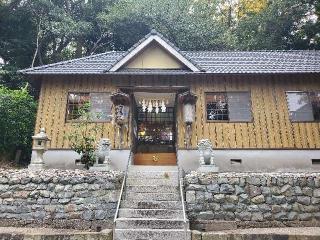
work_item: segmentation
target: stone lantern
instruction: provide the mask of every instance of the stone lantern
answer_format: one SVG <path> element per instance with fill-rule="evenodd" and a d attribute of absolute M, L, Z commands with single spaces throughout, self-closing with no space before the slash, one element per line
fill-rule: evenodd
<path fill-rule="evenodd" d="M 129 112 L 130 98 L 128 94 L 124 93 L 119 90 L 115 91 L 117 92 L 112 93 L 110 97 L 112 102 L 113 102 L 114 108 L 114 121 L 117 125 L 117 129 L 116 133 L 117 135 L 115 139 L 119 139 L 118 149 L 119 147 L 119 149 L 123 148 L 124 144 L 124 129 L 128 127 L 127 126 L 129 119 Z"/>
<path fill-rule="evenodd" d="M 33 136 L 32 137 L 33 141 L 33 145 L 34 155 L 31 160 L 31 162 L 28 167 L 30 169 L 43 169 L 44 167 L 44 162 L 43 155 L 46 150 L 47 152 L 47 142 L 50 141 L 46 133 L 44 128 L 41 128 L 39 133 Z"/>
<path fill-rule="evenodd" d="M 212 145 L 209 139 L 201 139 L 198 144 L 198 149 L 200 154 L 200 158 L 199 160 L 200 166 L 198 169 L 198 171 L 203 172 L 219 172 L 219 168 L 216 166 L 214 162 L 213 149 Z"/>
<path fill-rule="evenodd" d="M 194 94 L 189 91 L 183 93 L 178 95 L 179 101 L 182 105 L 183 120 L 185 124 L 186 128 L 185 135 L 185 145 L 188 149 L 191 145 L 192 125 L 194 123 L 195 119 L 195 105 L 198 97 Z"/>

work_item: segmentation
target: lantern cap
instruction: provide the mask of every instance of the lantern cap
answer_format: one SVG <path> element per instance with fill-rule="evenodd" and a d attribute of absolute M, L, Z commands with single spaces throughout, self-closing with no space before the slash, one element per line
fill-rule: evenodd
<path fill-rule="evenodd" d="M 49 139 L 45 131 L 45 128 L 41 128 L 39 133 L 31 137 L 35 140 L 46 140 L 48 141 Z"/>
<path fill-rule="evenodd" d="M 179 101 L 180 103 L 185 104 L 195 104 L 198 98 L 197 95 L 196 95 L 189 90 L 190 91 L 187 91 L 178 95 Z"/>
<path fill-rule="evenodd" d="M 112 104 L 119 105 L 129 105 L 130 101 L 130 98 L 128 94 L 124 93 L 118 89 L 116 92 L 112 93 L 110 97 L 112 102 L 114 103 Z"/>

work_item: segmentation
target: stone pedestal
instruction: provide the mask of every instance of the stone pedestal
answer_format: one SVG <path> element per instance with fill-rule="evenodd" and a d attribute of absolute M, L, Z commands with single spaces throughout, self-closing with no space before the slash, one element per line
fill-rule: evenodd
<path fill-rule="evenodd" d="M 93 166 L 89 168 L 89 171 L 99 171 L 103 172 L 104 171 L 108 171 L 112 170 L 109 164 L 94 164 Z"/>
<path fill-rule="evenodd" d="M 31 170 L 40 170 L 45 168 L 44 165 L 45 164 L 39 163 L 32 163 L 28 165 L 28 169 Z"/>
<path fill-rule="evenodd" d="M 212 172 L 216 173 L 219 172 L 219 167 L 218 167 L 215 165 L 200 165 L 200 167 L 196 170 L 199 172 Z"/>

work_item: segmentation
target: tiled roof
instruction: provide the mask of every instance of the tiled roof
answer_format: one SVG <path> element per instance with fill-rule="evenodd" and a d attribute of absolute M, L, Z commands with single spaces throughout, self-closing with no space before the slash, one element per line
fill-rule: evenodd
<path fill-rule="evenodd" d="M 320 51 L 299 50 L 285 51 L 230 51 L 226 52 L 214 51 L 181 51 L 172 44 L 172 43 L 154 30 L 138 42 L 131 48 L 127 51 L 117 51 L 107 52 L 73 60 L 60 62 L 53 64 L 21 70 L 22 73 L 31 75 L 40 74 L 192 74 L 192 71 L 170 70 L 148 70 L 144 69 L 130 70 L 122 70 L 115 72 L 110 72 L 109 70 L 136 47 L 152 34 L 156 34 L 173 47 L 184 57 L 202 71 L 202 73 L 280 73 L 320 73 Z"/>

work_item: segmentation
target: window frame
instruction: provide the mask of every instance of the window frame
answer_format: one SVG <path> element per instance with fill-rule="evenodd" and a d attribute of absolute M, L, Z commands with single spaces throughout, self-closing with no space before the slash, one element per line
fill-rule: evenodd
<path fill-rule="evenodd" d="M 101 91 L 103 92 L 97 91 L 68 91 L 66 97 L 65 114 L 65 123 L 80 123 L 84 121 L 78 120 L 68 120 L 67 115 L 68 117 L 69 96 L 69 94 L 88 94 L 90 95 L 92 93 L 100 93 L 111 94 L 111 92 L 107 92 Z M 112 121 L 112 119 L 108 120 L 94 120 L 88 122 L 90 123 L 111 123 Z M 113 114 L 113 103 L 111 109 L 111 114 Z"/>
<path fill-rule="evenodd" d="M 320 90 L 288 90 L 290 91 L 285 91 L 285 95 L 287 108 L 288 120 L 289 118 L 290 123 L 320 123 L 320 119 L 316 120 L 317 119 L 305 121 L 293 120 L 291 119 L 290 114 L 289 104 L 288 93 L 306 93 L 308 97 L 309 104 L 313 105 L 312 104 L 310 100 L 310 95 L 311 93 L 315 93 L 319 92 L 320 94 Z M 312 112 L 314 115 L 314 111 L 313 106 L 312 108 Z"/>
<path fill-rule="evenodd" d="M 205 91 L 204 94 L 205 94 L 204 101 L 204 110 L 205 118 L 207 123 L 253 123 L 254 120 L 252 108 L 252 95 L 250 90 L 242 90 L 240 91 Z M 212 120 L 208 120 L 207 107 L 207 95 L 210 94 L 222 94 L 220 93 L 226 94 L 227 100 L 228 102 L 228 93 L 247 93 L 249 94 L 250 112 L 251 116 L 250 120 Z M 229 109 L 228 107 L 228 111 L 229 113 Z"/>

